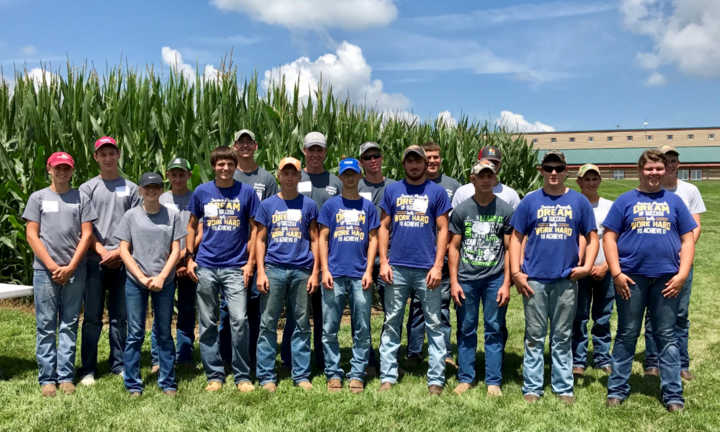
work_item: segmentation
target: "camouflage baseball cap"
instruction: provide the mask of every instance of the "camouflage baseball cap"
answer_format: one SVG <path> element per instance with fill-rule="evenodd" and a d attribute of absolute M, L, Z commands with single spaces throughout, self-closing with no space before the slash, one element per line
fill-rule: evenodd
<path fill-rule="evenodd" d="M 485 170 L 489 170 L 494 173 L 496 173 L 496 168 L 494 163 L 488 159 L 481 159 L 474 165 L 471 171 L 471 174 L 476 175 L 480 173 Z"/>
<path fill-rule="evenodd" d="M 550 150 L 544 154 L 541 163 L 545 163 L 546 160 L 552 156 L 554 156 L 560 160 L 563 164 L 567 164 L 565 156 L 561 151 L 557 150 Z"/>
<path fill-rule="evenodd" d="M 679 153 L 676 149 L 675 147 L 666 144 L 658 148 L 658 150 L 664 154 L 673 153 L 674 153 L 677 155 L 679 155 Z"/>
<path fill-rule="evenodd" d="M 597 176 L 601 176 L 600 170 L 596 165 L 588 163 L 581 166 L 578 172 L 578 178 L 580 178 L 584 177 L 587 173 L 591 171 L 594 171 L 599 175 Z"/>

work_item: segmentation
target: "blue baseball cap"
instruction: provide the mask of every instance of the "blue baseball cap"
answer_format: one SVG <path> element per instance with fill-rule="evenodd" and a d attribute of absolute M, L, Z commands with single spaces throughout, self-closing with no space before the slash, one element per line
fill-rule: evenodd
<path fill-rule="evenodd" d="M 361 173 L 361 168 L 360 168 L 358 160 L 357 160 L 353 158 L 348 158 L 341 161 L 339 167 L 339 174 L 343 175 L 342 174 L 349 169 L 350 169 L 358 173 Z"/>

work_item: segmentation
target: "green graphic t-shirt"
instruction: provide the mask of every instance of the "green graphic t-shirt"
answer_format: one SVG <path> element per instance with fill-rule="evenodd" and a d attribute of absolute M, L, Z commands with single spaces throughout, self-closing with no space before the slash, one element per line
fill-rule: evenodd
<path fill-rule="evenodd" d="M 449 227 L 450 232 L 462 236 L 458 277 L 459 281 L 473 280 L 497 275 L 502 273 L 504 269 L 505 250 L 503 240 L 505 235 L 511 234 L 513 230 L 510 222 L 513 212 L 513 208 L 503 200 L 496 198 L 485 207 L 480 205 L 472 198 L 463 202 L 452 211 Z"/>

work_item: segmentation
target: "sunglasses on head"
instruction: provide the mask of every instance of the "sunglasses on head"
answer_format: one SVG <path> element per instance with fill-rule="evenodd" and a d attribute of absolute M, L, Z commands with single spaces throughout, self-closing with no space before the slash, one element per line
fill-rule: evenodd
<path fill-rule="evenodd" d="M 564 172 L 566 169 L 566 165 L 556 165 L 558 166 L 542 165 L 542 170 L 548 173 L 553 173 L 551 172 L 556 171 L 558 173 Z"/>
<path fill-rule="evenodd" d="M 381 153 L 377 153 L 370 155 L 362 156 L 362 160 L 364 161 L 368 161 L 378 159 L 383 156 L 382 155 Z"/>

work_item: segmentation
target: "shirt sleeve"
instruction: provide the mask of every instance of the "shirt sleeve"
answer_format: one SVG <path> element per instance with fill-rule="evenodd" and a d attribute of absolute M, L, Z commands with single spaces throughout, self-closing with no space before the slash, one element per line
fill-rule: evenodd
<path fill-rule="evenodd" d="M 200 195 L 197 190 L 193 194 L 188 205 L 188 211 L 199 219 L 202 219 L 204 216 L 204 209 L 200 200 Z"/>
<path fill-rule="evenodd" d="M 676 205 L 677 229 L 679 235 L 683 235 L 693 230 L 697 227 L 697 224 L 692 216 L 691 211 L 685 206 L 683 201 L 678 197 Z"/>
<path fill-rule="evenodd" d="M 507 214 L 504 222 L 505 224 L 503 228 L 503 233 L 506 235 L 511 235 L 513 231 L 512 220 L 514 219 L 515 215 L 515 214 L 514 210 L 510 210 Z M 511 205 L 510 208 L 512 209 Z"/>
<path fill-rule="evenodd" d="M 445 214 L 453 209 L 449 198 L 446 191 L 442 188 L 437 191 L 436 197 L 436 213 L 435 218 Z"/>
<path fill-rule="evenodd" d="M 581 201 L 582 205 L 581 210 L 581 215 L 580 234 L 585 236 L 592 231 L 597 231 L 597 226 L 594 213 L 592 206 L 586 198 L 582 195 Z"/>
<path fill-rule="evenodd" d="M 131 204 L 131 208 L 139 207 L 142 203 L 142 199 L 139 193 L 138 188 L 136 185 L 132 185 L 131 190 L 132 201 Z"/>
<path fill-rule="evenodd" d="M 393 198 L 391 193 L 388 193 L 388 188 L 386 188 L 386 189 L 379 207 L 380 207 L 381 210 L 385 211 L 385 213 L 392 216 L 393 214 L 393 207 L 392 202 Z"/>
<path fill-rule="evenodd" d="M 98 219 L 98 217 L 95 211 L 94 207 L 90 201 L 89 197 L 85 193 L 80 193 L 81 207 L 81 223 L 92 222 Z"/>
<path fill-rule="evenodd" d="M 522 201 L 518 206 L 514 213 L 510 223 L 513 229 L 517 231 L 522 235 L 526 235 L 529 231 L 528 214 L 529 201 Z"/>
<path fill-rule="evenodd" d="M 449 230 L 452 234 L 462 235 L 464 231 L 463 220 L 461 213 L 462 209 L 455 209 L 450 217 Z"/>
<path fill-rule="evenodd" d="M 269 225 L 268 208 L 267 201 L 263 201 L 259 206 L 255 216 L 255 222 L 267 227 Z"/>
<path fill-rule="evenodd" d="M 22 216 L 23 220 L 39 223 L 41 222 L 41 218 L 40 201 L 34 192 L 30 197 L 27 204 Z"/>
<path fill-rule="evenodd" d="M 265 195 L 264 199 L 266 199 L 277 194 L 279 192 L 277 183 L 275 179 L 272 175 L 270 175 L 267 184 L 266 183 Z"/>
<path fill-rule="evenodd" d="M 690 204 L 690 210 L 691 214 L 698 214 L 706 212 L 706 208 L 702 196 L 697 188 L 693 188 L 693 191 Z"/>
<path fill-rule="evenodd" d="M 255 218 L 260 204 L 260 201 L 255 192 L 251 187 L 251 191 L 249 192 L 250 202 L 249 215 L 248 213 L 249 218 Z"/>
<path fill-rule="evenodd" d="M 517 209 L 519 205 L 521 200 L 520 200 L 519 196 L 516 191 L 513 190 L 512 197 L 510 200 L 510 204 L 514 211 L 515 210 Z"/>
<path fill-rule="evenodd" d="M 121 241 L 125 241 L 132 244 L 131 222 L 129 218 L 127 213 L 126 213 L 117 227 L 113 235 L 113 236 Z"/>
<path fill-rule="evenodd" d="M 317 219 L 319 224 L 326 225 L 324 226 L 330 227 L 330 222 L 332 219 L 332 212 L 329 207 L 330 207 L 327 202 L 326 202 L 322 209 L 320 210 L 319 215 Z"/>
<path fill-rule="evenodd" d="M 605 218 L 603 222 L 603 226 L 607 229 L 619 234 L 622 232 L 622 228 L 624 223 L 623 218 L 624 211 L 621 196 L 613 203 Z"/>
<path fill-rule="evenodd" d="M 305 204 L 308 208 L 307 215 L 308 221 L 307 219 L 308 225 L 312 220 L 317 220 L 319 211 L 318 212 L 318 207 L 314 200 L 310 199 L 307 199 Z"/>
<path fill-rule="evenodd" d="M 380 224 L 379 217 L 376 209 L 374 205 L 370 202 L 367 206 L 366 211 L 368 215 L 368 229 L 371 230 L 379 228 Z"/>
<path fill-rule="evenodd" d="M 186 226 L 183 226 L 181 218 L 179 212 L 171 211 L 170 213 L 173 218 L 173 222 L 174 230 L 173 241 L 177 241 L 181 240 L 187 236 L 187 231 Z"/>

